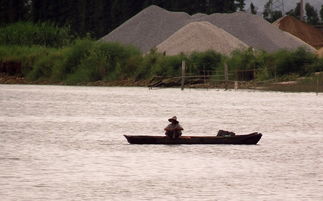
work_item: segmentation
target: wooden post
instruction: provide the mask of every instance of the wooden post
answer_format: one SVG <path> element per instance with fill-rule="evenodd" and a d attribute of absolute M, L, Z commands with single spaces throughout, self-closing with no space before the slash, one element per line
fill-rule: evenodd
<path fill-rule="evenodd" d="M 238 89 L 238 81 L 235 81 L 234 84 L 235 91 L 236 90 Z"/>
<path fill-rule="evenodd" d="M 277 79 L 277 66 L 275 64 L 274 69 L 274 78 L 276 82 Z"/>
<path fill-rule="evenodd" d="M 228 67 L 227 63 L 224 63 L 224 72 L 225 86 L 225 90 L 229 89 L 228 88 Z"/>
<path fill-rule="evenodd" d="M 181 78 L 181 90 L 184 90 L 185 78 L 185 62 L 186 61 L 182 60 L 181 75 L 182 75 Z"/>
<path fill-rule="evenodd" d="M 317 76 L 317 84 L 316 91 L 316 95 L 318 95 L 319 89 L 319 76 Z"/>
<path fill-rule="evenodd" d="M 203 67 L 203 75 L 204 85 L 207 89 L 208 91 L 208 88 L 206 82 L 206 70 L 204 64 Z"/>
<path fill-rule="evenodd" d="M 319 82 L 320 72 L 317 72 L 315 73 L 316 77 L 316 95 L 318 95 L 319 91 Z"/>

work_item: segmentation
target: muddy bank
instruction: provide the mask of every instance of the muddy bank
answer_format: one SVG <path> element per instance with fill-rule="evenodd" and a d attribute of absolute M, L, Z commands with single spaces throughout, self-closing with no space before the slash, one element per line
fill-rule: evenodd
<path fill-rule="evenodd" d="M 21 76 L 12 76 L 4 74 L 0 74 L 0 84 L 33 84 L 38 85 L 36 84 L 43 85 L 69 85 L 63 82 L 52 82 L 47 80 L 31 81 Z M 144 87 L 149 85 L 150 80 L 142 80 L 138 81 L 130 80 L 121 80 L 117 81 L 99 81 L 93 82 L 79 83 L 75 85 L 82 86 L 133 86 Z"/>
<path fill-rule="evenodd" d="M 179 77 L 171 78 L 154 77 L 153 79 L 147 80 L 141 80 L 137 81 L 129 79 L 128 80 L 108 81 L 97 81 L 95 82 L 79 83 L 75 85 L 79 86 L 115 86 L 134 87 L 138 87 L 161 88 L 172 88 L 181 87 L 181 80 Z M 222 81 L 220 82 L 212 82 L 208 80 L 193 78 L 195 79 L 190 79 L 186 80 L 185 84 L 185 88 L 222 88 L 235 89 L 235 83 L 231 81 L 226 83 Z M 67 85 L 66 83 L 60 82 L 52 82 L 44 80 L 42 81 L 30 81 L 23 77 L 19 76 L 9 76 L 4 74 L 0 74 L 0 84 L 23 84 L 56 85 Z M 251 81 L 247 81 L 243 82 L 239 82 L 238 88 L 249 89 L 255 89 L 263 87 L 262 83 Z"/>
<path fill-rule="evenodd" d="M 317 77 L 309 77 L 290 81 L 254 81 L 256 80 L 248 81 L 241 81 L 237 82 L 231 81 L 226 82 L 222 81 L 214 81 L 195 78 L 186 80 L 185 83 L 184 88 L 208 88 L 231 89 L 248 89 L 257 90 L 272 91 L 295 92 L 323 92 L 323 79 L 320 78 L 317 85 Z M 128 80 L 110 81 L 98 81 L 94 82 L 80 83 L 76 84 L 76 86 L 94 86 L 129 87 L 147 87 L 151 89 L 158 88 L 181 88 L 181 81 L 180 77 L 170 78 L 155 77 L 150 80 L 143 80 L 137 81 L 129 79 Z M 46 85 L 69 85 L 62 82 L 50 82 L 45 80 L 41 81 L 29 81 L 23 77 L 15 76 L 11 76 L 0 74 L 0 84 L 23 84 Z"/>

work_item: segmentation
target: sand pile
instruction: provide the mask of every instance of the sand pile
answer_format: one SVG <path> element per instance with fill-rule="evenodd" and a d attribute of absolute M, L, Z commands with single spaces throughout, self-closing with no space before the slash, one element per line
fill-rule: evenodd
<path fill-rule="evenodd" d="M 320 48 L 317 52 L 318 56 L 321 58 L 323 58 L 323 48 Z"/>
<path fill-rule="evenodd" d="M 313 50 L 312 47 L 294 38 L 289 36 L 262 18 L 258 16 L 249 14 L 244 12 L 238 12 L 230 14 L 213 14 L 202 19 L 208 21 L 214 24 L 228 32 L 247 44 L 252 47 L 270 52 L 276 51 L 280 49 L 295 49 L 301 46 L 305 46 L 308 50 Z"/>
<path fill-rule="evenodd" d="M 209 50 L 213 50 L 220 53 L 229 55 L 233 51 L 237 49 L 244 49 L 248 48 L 248 45 L 238 39 L 225 31 L 208 22 L 203 21 L 201 22 L 193 22 L 188 24 L 176 32 L 163 42 L 156 47 L 159 52 L 164 52 L 168 55 L 176 55 L 182 53 L 191 53 L 195 51 L 200 52 Z"/>
<path fill-rule="evenodd" d="M 279 19 L 272 24 L 278 27 L 282 30 L 288 32 L 304 41 L 314 47 L 318 49 L 323 46 L 323 32 L 322 32 L 314 27 L 299 20 L 291 16 L 286 16 Z"/>
<path fill-rule="evenodd" d="M 316 49 L 312 46 L 307 43 L 299 38 L 293 35 L 288 32 L 283 31 L 284 33 L 285 34 L 289 36 L 287 37 L 291 37 L 293 38 L 297 41 L 299 41 L 299 43 L 304 44 L 300 46 L 304 47 L 308 48 L 306 49 L 308 50 L 312 52 L 312 53 L 316 53 L 317 51 L 317 49 Z"/>
<path fill-rule="evenodd" d="M 249 46 L 266 51 L 271 52 L 281 49 L 294 49 L 300 46 L 304 46 L 304 43 L 288 35 L 273 25 L 258 16 L 242 12 L 240 12 L 229 14 L 211 14 L 213 15 L 198 14 L 191 16 L 182 12 L 171 12 L 156 6 L 148 7 L 104 37 L 100 40 L 107 41 L 115 41 L 127 44 L 131 44 L 137 47 L 144 52 L 146 52 L 160 44 L 178 30 L 184 26 L 191 22 L 203 21 L 207 21 L 226 31 L 245 43 Z M 309 49 L 313 48 L 310 45 L 305 45 Z"/>
<path fill-rule="evenodd" d="M 102 38 L 101 40 L 106 41 L 114 41 L 119 42 L 125 44 L 131 44 L 139 48 L 141 51 L 146 52 L 153 48 L 162 42 L 175 32 L 186 24 L 187 24 L 191 17 L 191 16 L 183 12 L 171 12 L 154 5 L 145 9 L 121 25 L 114 30 L 110 33 Z"/>

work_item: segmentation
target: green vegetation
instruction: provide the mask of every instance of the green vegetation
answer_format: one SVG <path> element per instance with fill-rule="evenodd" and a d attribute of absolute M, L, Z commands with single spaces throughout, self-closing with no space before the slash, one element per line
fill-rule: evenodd
<path fill-rule="evenodd" d="M 242 51 L 233 52 L 233 54 L 228 58 L 227 62 L 229 66 L 231 71 L 248 70 L 255 70 L 256 74 L 255 78 L 259 81 L 268 80 L 273 79 L 279 77 L 285 77 L 289 75 L 293 75 L 297 77 L 302 76 L 308 76 L 315 72 L 323 71 L 323 59 L 319 59 L 316 55 L 308 51 L 303 48 L 299 48 L 295 50 L 281 50 L 277 52 L 272 53 L 268 53 L 263 51 L 254 51 L 250 49 L 240 52 Z"/>
<path fill-rule="evenodd" d="M 322 74 L 316 75 L 310 75 L 312 76 L 298 78 L 296 79 L 297 81 L 292 84 L 288 84 L 288 82 L 284 84 L 269 83 L 266 87 L 268 90 L 275 91 L 280 91 L 299 92 L 323 92 L 323 72 Z"/>
<path fill-rule="evenodd" d="M 21 64 L 21 74 L 30 81 L 43 81 L 47 83 L 74 84 L 86 84 L 90 82 L 102 81 L 107 82 L 124 80 L 137 81 L 149 80 L 155 76 L 170 77 L 180 77 L 181 61 L 185 60 L 188 68 L 187 73 L 193 75 L 217 75 L 212 79 L 219 80 L 223 80 L 223 71 L 225 63 L 228 65 L 230 75 L 229 79 L 234 80 L 239 79 L 238 73 L 242 71 L 255 72 L 252 78 L 257 81 L 280 80 L 282 81 L 295 79 L 305 76 L 309 77 L 316 72 L 323 71 L 323 59 L 319 59 L 316 55 L 304 49 L 300 48 L 292 51 L 284 50 L 272 53 L 250 49 L 243 51 L 238 51 L 234 52 L 229 56 L 222 55 L 213 51 L 199 52 L 195 52 L 189 55 L 182 54 L 174 56 L 166 56 L 154 50 L 146 54 L 142 54 L 139 50 L 131 46 L 126 46 L 116 43 L 105 43 L 86 38 L 73 40 L 68 34 L 68 29 L 64 28 L 58 28 L 49 24 L 40 24 L 20 23 L 1 28 L 0 39 L 4 45 L 0 45 L 0 64 L 11 62 L 15 62 Z M 19 27 L 26 27 L 30 29 L 23 33 Z M 15 26 L 20 35 L 14 36 Z M 34 38 L 31 37 L 31 33 L 34 33 Z M 45 27 L 50 31 L 44 31 Z"/>
<path fill-rule="evenodd" d="M 0 45 L 12 45 L 27 46 L 38 45 L 48 47 L 62 47 L 70 44 L 72 40 L 72 35 L 71 37 L 69 28 L 65 27 L 58 27 L 45 22 L 41 23 L 34 24 L 30 22 L 18 22 L 4 27 L 0 27 Z"/>
<path fill-rule="evenodd" d="M 133 70 L 133 68 L 137 66 L 136 62 L 134 58 L 140 58 L 141 56 L 140 52 L 136 49 L 132 47 L 121 46 L 120 44 L 114 43 L 103 43 L 97 42 L 87 39 L 77 40 L 70 46 L 53 51 L 35 61 L 32 70 L 26 74 L 28 79 L 35 81 L 35 80 L 44 79 L 54 82 L 63 82 L 67 84 L 79 84 L 101 80 L 106 81 L 111 81 L 128 78 Z"/>
<path fill-rule="evenodd" d="M 51 53 L 55 51 L 56 51 L 56 49 L 48 48 L 40 46 L 29 46 L 31 47 L 25 46 L 15 46 L 17 45 L 9 46 L 4 46 L 0 45 L 0 64 L 6 62 L 14 61 L 17 62 L 21 63 L 22 67 L 21 71 L 24 76 L 26 76 L 35 66 L 34 67 L 35 62 L 42 58 L 46 57 Z"/>

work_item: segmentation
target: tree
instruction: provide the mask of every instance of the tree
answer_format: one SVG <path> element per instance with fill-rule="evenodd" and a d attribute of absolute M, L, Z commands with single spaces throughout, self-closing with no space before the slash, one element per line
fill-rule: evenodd
<path fill-rule="evenodd" d="M 283 15 L 282 11 L 277 10 L 273 10 L 272 8 L 273 0 L 269 0 L 265 5 L 264 7 L 263 18 L 272 23 L 273 22 L 282 17 Z"/>
<path fill-rule="evenodd" d="M 320 14 L 321 21 L 323 22 L 323 5 L 321 5 Z"/>
<path fill-rule="evenodd" d="M 28 11 L 27 10 L 28 4 L 28 0 L 0 0 L 0 25 L 5 25 L 3 24 L 11 23 L 19 21 L 24 20 L 27 18 Z"/>
<path fill-rule="evenodd" d="M 236 0 L 236 7 L 239 8 L 240 11 L 244 11 L 245 1 L 246 0 Z"/>
<path fill-rule="evenodd" d="M 292 16 L 296 18 L 300 19 L 300 3 L 297 3 L 296 7 L 293 9 L 292 9 L 286 13 L 287 15 Z"/>
<path fill-rule="evenodd" d="M 265 20 L 266 19 L 268 21 L 270 20 L 272 11 L 271 7 L 272 3 L 272 0 L 269 0 L 264 6 L 263 16 Z"/>
<path fill-rule="evenodd" d="M 253 14 L 257 14 L 257 10 L 253 3 L 250 4 L 251 13 Z"/>
<path fill-rule="evenodd" d="M 276 11 L 278 10 L 274 11 L 273 10 L 271 22 L 273 22 L 277 20 L 283 16 L 283 15 L 282 11 Z"/>
<path fill-rule="evenodd" d="M 234 12 L 238 9 L 243 10 L 245 4 L 245 0 L 159 0 L 76 0 L 0 0 L 0 25 L 25 20 L 30 20 L 34 22 L 42 22 L 47 21 L 59 26 L 70 26 L 71 30 L 78 35 L 83 36 L 90 32 L 95 38 L 99 38 L 108 33 L 121 24 L 135 15 L 143 9 L 153 4 L 172 11 L 182 11 L 191 14 L 199 13 L 200 12 L 209 14 L 217 12 L 226 13 Z"/>
<path fill-rule="evenodd" d="M 236 5 L 234 0 L 224 0 L 226 1 L 220 0 L 210 0 L 210 5 L 212 9 L 210 13 L 216 13 L 214 12 L 223 13 L 228 13 L 235 12 L 237 9 Z"/>
<path fill-rule="evenodd" d="M 317 24 L 319 20 L 317 11 L 315 10 L 313 6 L 312 6 L 308 3 L 306 3 L 305 8 L 306 13 L 307 17 L 307 22 L 310 24 Z"/>
<path fill-rule="evenodd" d="M 120 23 L 115 25 L 112 23 L 111 12 L 111 0 L 98 0 L 94 1 L 88 0 L 62 0 L 58 1 L 46 0 L 32 0 L 32 17 L 34 22 L 38 22 L 49 21 L 57 25 L 62 26 L 70 26 L 73 31 L 78 35 L 84 36 L 90 33 L 93 37 L 97 38 L 101 37 L 106 34 L 110 31 L 116 26 L 120 24 L 121 22 L 116 20 L 115 23 Z M 123 12 L 121 16 L 127 16 Z"/>
<path fill-rule="evenodd" d="M 224 0 L 226 1 L 220 0 L 171 0 L 173 1 L 165 0 L 147 0 L 144 4 L 149 5 L 154 4 L 171 11 L 179 11 L 186 12 L 190 14 L 193 14 L 201 12 L 201 13 L 205 13 L 209 14 L 218 12 L 223 13 L 227 13 L 234 12 L 238 9 L 237 8 L 236 0 Z M 243 3 L 245 1 L 243 0 L 238 0 Z"/>

